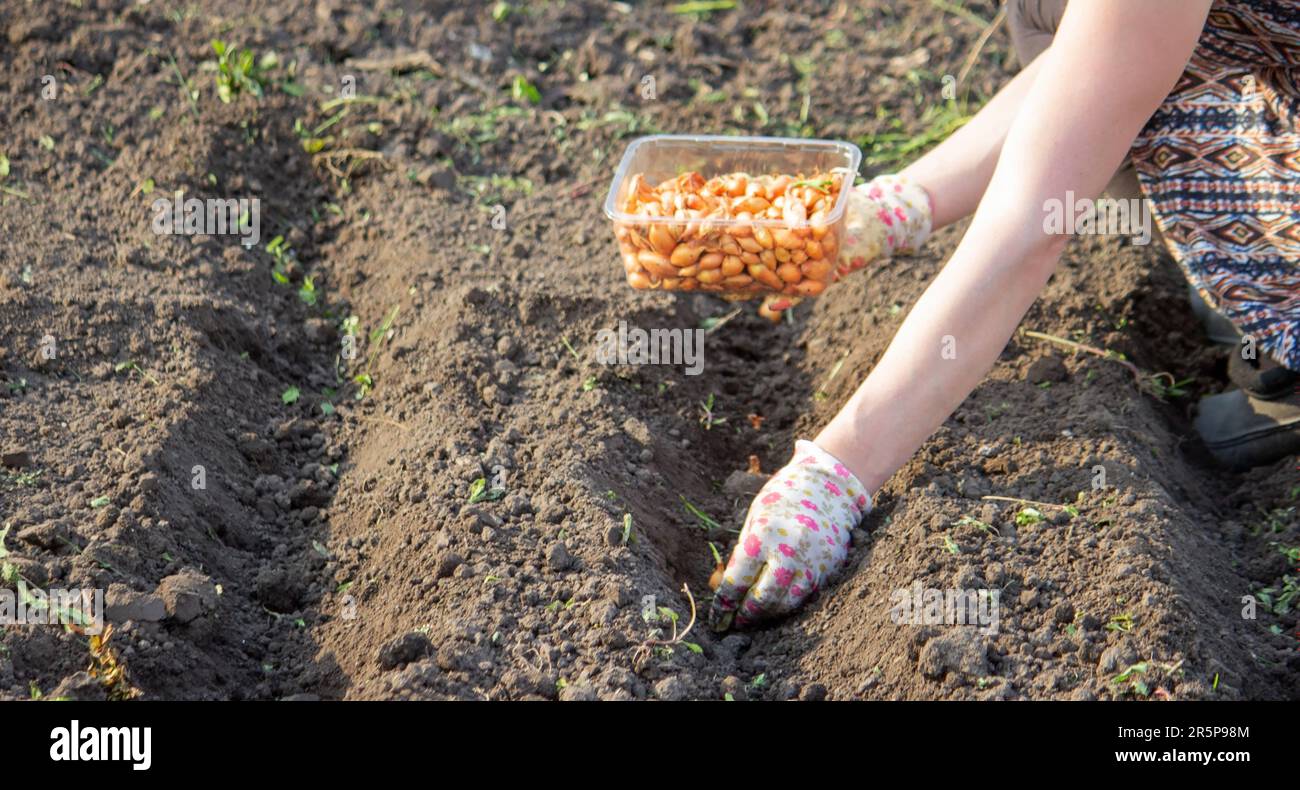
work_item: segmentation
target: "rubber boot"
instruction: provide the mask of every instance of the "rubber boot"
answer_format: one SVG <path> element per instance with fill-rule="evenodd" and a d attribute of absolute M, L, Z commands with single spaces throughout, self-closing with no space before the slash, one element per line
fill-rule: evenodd
<path fill-rule="evenodd" d="M 1265 400 L 1274 400 L 1295 393 L 1300 385 L 1300 372 L 1294 371 L 1279 364 L 1266 354 L 1262 354 L 1253 359 L 1244 359 L 1240 353 L 1230 353 L 1228 365 L 1228 376 L 1233 383 L 1253 397 Z"/>
<path fill-rule="evenodd" d="M 1194 425 L 1209 451 L 1217 461 L 1228 468 L 1240 470 L 1271 463 L 1300 451 L 1300 393 L 1293 391 L 1288 395 L 1268 400 L 1254 397 L 1244 390 L 1234 390 L 1204 398 L 1199 403 Z"/>

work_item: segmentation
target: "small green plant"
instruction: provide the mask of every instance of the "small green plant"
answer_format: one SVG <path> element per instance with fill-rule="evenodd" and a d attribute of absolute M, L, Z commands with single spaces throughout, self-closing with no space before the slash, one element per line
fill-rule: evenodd
<path fill-rule="evenodd" d="M 704 649 L 699 645 L 685 639 L 692 629 L 697 619 L 697 607 L 688 585 L 684 584 L 682 589 L 690 605 L 690 618 L 684 630 L 678 632 L 679 615 L 669 607 L 661 606 L 654 610 L 646 610 L 642 612 L 643 619 L 647 624 L 670 623 L 672 632 L 668 638 L 662 638 L 662 630 L 657 627 L 651 629 L 649 637 L 637 649 L 634 654 L 634 664 L 639 664 L 643 660 L 656 653 L 671 655 L 675 646 L 680 645 L 697 654 L 702 653 Z"/>
<path fill-rule="evenodd" d="M 706 530 L 718 530 L 723 529 L 722 525 L 705 512 L 693 504 L 683 496 L 678 495 L 688 513 L 695 517 L 700 528 Z"/>
<path fill-rule="evenodd" d="M 310 306 L 315 306 L 317 303 L 317 293 L 313 277 L 309 276 L 304 276 L 303 282 L 298 291 L 298 296 L 301 301 Z"/>
<path fill-rule="evenodd" d="M 8 186 L 3 183 L 8 177 L 11 171 L 10 159 L 2 152 L 0 152 L 0 191 L 23 199 L 30 199 L 27 193 L 16 188 Z"/>
<path fill-rule="evenodd" d="M 625 513 L 623 519 L 623 528 L 621 538 L 622 544 L 627 545 L 631 543 L 635 543 L 636 539 L 633 533 L 633 521 L 631 513 Z"/>
<path fill-rule="evenodd" d="M 1286 507 L 1279 507 L 1273 508 L 1266 514 L 1264 522 L 1253 522 L 1250 526 L 1250 534 L 1255 537 L 1265 533 L 1275 534 L 1285 531 L 1296 517 L 1296 506 Z"/>
<path fill-rule="evenodd" d="M 479 477 L 471 483 L 468 500 L 470 504 L 474 504 L 484 501 L 494 501 L 503 497 L 506 492 L 504 488 L 495 487 L 489 488 L 485 477 Z"/>
<path fill-rule="evenodd" d="M 327 416 L 333 415 L 337 410 L 331 399 L 335 396 L 335 391 L 331 388 L 326 388 L 323 393 L 326 399 L 320 402 L 319 405 L 322 415 Z"/>
<path fill-rule="evenodd" d="M 1147 386 L 1155 396 L 1162 400 L 1166 400 L 1172 397 L 1185 397 L 1188 393 L 1187 386 L 1194 382 L 1195 378 L 1187 378 L 1177 381 L 1172 374 L 1165 372 L 1150 375 Z"/>
<path fill-rule="evenodd" d="M 955 521 L 951 522 L 951 526 L 972 526 L 987 534 L 1000 535 L 997 529 L 991 525 L 981 520 L 968 516 L 963 516 Z"/>
<path fill-rule="evenodd" d="M 281 397 L 282 402 L 287 405 L 293 404 L 299 400 L 301 394 L 299 388 L 295 386 L 290 386 L 282 392 Z"/>
<path fill-rule="evenodd" d="M 355 398 L 360 401 L 373 389 L 374 383 L 371 373 L 372 368 L 380 349 L 379 343 L 389 332 L 392 328 L 400 309 L 400 305 L 394 305 L 381 324 L 370 332 L 368 339 L 371 346 L 371 351 L 364 370 L 353 377 L 353 381 L 357 386 Z"/>
<path fill-rule="evenodd" d="M 1112 616 L 1106 626 L 1106 629 L 1111 631 L 1128 632 L 1132 630 L 1134 623 L 1132 615 L 1128 613 L 1124 613 Z"/>
<path fill-rule="evenodd" d="M 1293 607 L 1300 598 L 1300 577 L 1284 575 L 1281 586 L 1271 586 L 1260 590 L 1255 593 L 1257 599 L 1264 607 L 1276 615 L 1282 616 L 1290 613 Z"/>
<path fill-rule="evenodd" d="M 292 249 L 287 247 L 283 235 L 277 235 L 268 242 L 265 246 L 266 251 L 271 255 L 275 262 L 271 273 L 274 280 L 281 285 L 288 285 L 290 281 L 288 275 L 288 267 L 293 261 Z"/>
<path fill-rule="evenodd" d="M 530 82 L 522 75 L 516 75 L 512 83 L 511 89 L 512 97 L 516 100 L 526 100 L 529 104 L 536 105 L 541 102 L 541 95 L 537 87 Z"/>
<path fill-rule="evenodd" d="M 275 66 L 277 61 L 274 53 L 268 53 L 258 60 L 252 50 L 234 47 L 223 41 L 214 39 L 211 43 L 212 48 L 218 57 L 216 79 L 218 96 L 223 103 L 230 103 L 238 94 L 247 93 L 259 99 L 263 96 L 263 88 L 265 83 L 264 70 Z"/>
<path fill-rule="evenodd" d="M 714 425 L 718 425 L 726 423 L 726 418 L 717 417 L 714 410 L 715 404 L 715 395 L 711 392 L 706 400 L 700 404 L 701 412 L 700 422 L 704 427 L 706 431 L 711 429 Z"/>
<path fill-rule="evenodd" d="M 488 176 L 462 175 L 457 177 L 458 185 L 467 196 L 473 198 L 483 209 L 491 211 L 495 206 L 520 197 L 527 197 L 533 193 L 534 185 L 530 179 L 494 173 Z M 484 244 L 470 245 L 476 251 L 486 256 L 491 254 L 491 246 Z"/>
<path fill-rule="evenodd" d="M 1018 512 L 1015 518 L 1016 525 L 1020 527 L 1029 526 L 1040 523 L 1044 520 L 1043 514 L 1035 508 L 1031 507 L 1025 507 Z"/>
<path fill-rule="evenodd" d="M 120 373 L 125 371 L 138 373 L 142 377 L 155 386 L 159 385 L 159 381 L 154 377 L 144 370 L 133 360 L 127 360 L 116 364 L 114 371 Z"/>
<path fill-rule="evenodd" d="M 920 120 L 922 127 L 918 133 L 905 129 L 901 120 L 894 118 L 886 123 L 886 130 L 867 135 L 858 141 L 864 153 L 864 164 L 873 167 L 894 166 L 908 162 L 920 155 L 923 151 L 943 140 L 967 122 L 973 115 L 968 113 L 966 105 L 953 100 L 926 108 Z"/>
<path fill-rule="evenodd" d="M 27 472 L 12 472 L 5 470 L 0 470 L 0 480 L 7 484 L 13 485 L 19 487 L 36 487 L 39 483 L 42 476 L 45 470 L 40 469 Z"/>
<path fill-rule="evenodd" d="M 1113 679 L 1114 683 L 1120 685 L 1128 684 L 1128 691 L 1143 697 L 1150 695 L 1150 688 L 1142 677 L 1150 668 L 1150 664 L 1146 662 L 1139 662 L 1128 667 Z"/>

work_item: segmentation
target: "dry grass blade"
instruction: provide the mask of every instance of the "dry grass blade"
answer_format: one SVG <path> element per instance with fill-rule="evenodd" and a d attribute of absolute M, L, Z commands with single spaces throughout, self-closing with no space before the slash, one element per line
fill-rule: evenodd
<path fill-rule="evenodd" d="M 999 9 L 995 17 L 987 26 L 973 47 L 963 64 L 956 78 L 956 85 L 963 84 L 987 43 L 1006 18 L 1006 7 L 1004 3 Z"/>
<path fill-rule="evenodd" d="M 375 160 L 384 161 L 384 156 L 382 152 L 365 149 L 336 149 L 313 154 L 313 163 L 321 165 L 333 175 L 338 178 L 343 179 L 350 177 L 356 168 L 358 162 L 369 160 Z M 347 162 L 347 172 L 340 171 L 335 163 L 335 159 Z"/>
<path fill-rule="evenodd" d="M 1112 350 L 1100 348 L 1035 330 L 1020 330 L 1024 336 L 1056 344 L 1073 350 L 1090 354 L 1119 364 L 1131 373 L 1140 390 L 1162 400 L 1169 394 L 1177 395 L 1182 394 L 1177 388 L 1181 385 L 1173 374 L 1163 371 L 1152 374 L 1147 373 Z"/>

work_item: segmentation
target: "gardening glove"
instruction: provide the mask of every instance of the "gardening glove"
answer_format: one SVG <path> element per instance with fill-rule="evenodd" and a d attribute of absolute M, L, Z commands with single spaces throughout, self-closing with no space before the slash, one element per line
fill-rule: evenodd
<path fill-rule="evenodd" d="M 834 280 L 866 266 L 872 261 L 918 250 L 929 236 L 932 226 L 932 204 L 929 196 L 919 184 L 901 175 L 881 175 L 866 183 L 853 187 L 850 191 L 846 208 L 846 217 Z M 771 320 L 779 320 L 782 312 L 798 303 L 801 299 L 780 294 L 766 296 L 758 314 Z"/>
<path fill-rule="evenodd" d="M 792 461 L 769 479 L 752 503 L 736 545 L 723 572 L 710 610 L 710 621 L 716 631 L 724 631 L 733 625 L 741 627 L 790 613 L 822 585 L 826 578 L 845 563 L 851 538 L 850 532 L 870 510 L 871 500 L 861 483 L 843 464 L 811 441 L 799 440 Z"/>

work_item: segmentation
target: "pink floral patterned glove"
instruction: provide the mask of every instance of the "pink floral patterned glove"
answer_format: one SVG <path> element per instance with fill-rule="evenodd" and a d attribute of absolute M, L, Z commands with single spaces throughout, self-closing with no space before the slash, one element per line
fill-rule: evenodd
<path fill-rule="evenodd" d="M 865 184 L 856 186 L 849 195 L 844 237 L 841 246 L 837 274 L 841 276 L 864 267 L 875 260 L 903 253 L 913 253 L 923 245 L 932 229 L 932 204 L 929 196 L 919 184 L 902 175 L 882 175 Z"/>
<path fill-rule="evenodd" d="M 932 230 L 932 203 L 928 194 L 919 184 L 904 176 L 891 174 L 879 176 L 850 190 L 846 209 L 845 230 L 841 243 L 834 278 L 836 280 L 879 259 L 917 251 L 924 243 Z M 781 295 L 769 295 L 758 312 L 770 320 L 779 320 L 781 312 L 799 303 L 800 298 Z"/>
<path fill-rule="evenodd" d="M 799 440 L 792 461 L 771 477 L 755 498 L 715 594 L 709 617 L 714 629 L 722 632 L 734 625 L 741 627 L 791 612 L 822 585 L 826 578 L 845 563 L 851 538 L 850 532 L 870 510 L 871 500 L 861 483 L 843 464 L 811 441 Z"/>

